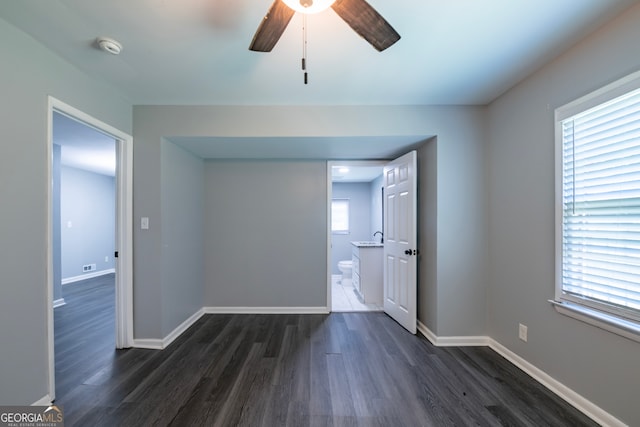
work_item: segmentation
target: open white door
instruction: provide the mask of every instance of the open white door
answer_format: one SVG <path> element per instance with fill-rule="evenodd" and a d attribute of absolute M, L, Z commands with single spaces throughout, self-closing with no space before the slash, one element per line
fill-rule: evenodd
<path fill-rule="evenodd" d="M 384 311 L 410 332 L 415 334 L 417 325 L 417 183 L 417 153 L 412 151 L 389 163 L 384 169 L 384 303 Z"/>

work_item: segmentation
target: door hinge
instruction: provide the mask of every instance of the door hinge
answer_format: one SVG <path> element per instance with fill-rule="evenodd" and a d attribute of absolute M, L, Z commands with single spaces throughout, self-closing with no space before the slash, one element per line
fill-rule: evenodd
<path fill-rule="evenodd" d="M 114 258 L 118 258 L 118 256 L 119 252 L 117 251 L 115 251 L 114 256 Z"/>

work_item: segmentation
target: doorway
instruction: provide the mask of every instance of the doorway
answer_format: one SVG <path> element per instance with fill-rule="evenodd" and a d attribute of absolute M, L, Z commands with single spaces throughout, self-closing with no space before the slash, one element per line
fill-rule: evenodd
<path fill-rule="evenodd" d="M 66 232 L 74 228 L 74 219 L 62 218 L 56 206 L 56 181 L 60 176 L 61 148 L 54 145 L 55 128 L 63 123 L 75 129 L 83 129 L 101 136 L 107 141 L 112 141 L 112 154 L 116 160 L 112 179 L 113 189 L 112 217 L 114 224 L 111 234 L 115 241 L 113 253 L 105 254 L 103 244 L 96 262 L 83 262 L 77 267 L 77 260 L 70 262 L 73 266 L 65 273 L 68 281 L 102 276 L 106 273 L 114 275 L 114 297 L 115 337 L 114 348 L 132 347 L 133 337 L 132 277 L 132 234 L 133 228 L 132 205 L 132 137 L 50 96 L 48 106 L 48 136 L 47 147 L 49 183 L 53 184 L 48 186 L 47 292 L 48 310 L 47 322 L 48 338 L 49 397 L 53 402 L 55 394 L 54 304 L 60 305 L 64 303 L 60 295 L 62 279 L 62 265 L 59 247 L 63 226 Z M 104 182 L 109 181 L 83 175 L 80 180 L 85 185 L 89 180 Z M 101 232 L 101 227 L 93 227 L 94 235 L 85 240 L 94 239 Z M 84 190 L 89 199 L 86 189 L 78 189 L 81 198 Z M 54 226 L 54 221 L 60 223 L 59 227 Z M 60 282 L 60 289 L 56 288 Z"/>
<path fill-rule="evenodd" d="M 328 201 L 330 218 L 328 234 L 329 238 L 328 271 L 328 303 L 330 311 L 339 312 L 368 311 L 381 311 L 383 306 L 382 295 L 382 231 L 382 175 L 385 161 L 330 161 L 328 165 Z M 360 280 L 359 255 L 364 255 L 363 262 L 373 263 L 375 272 L 367 268 L 367 275 Z M 367 246 L 362 247 L 352 242 L 366 242 Z M 351 269 L 343 267 L 350 262 Z M 378 243 L 375 247 L 368 243 Z M 356 260 L 355 267 L 352 260 Z"/>

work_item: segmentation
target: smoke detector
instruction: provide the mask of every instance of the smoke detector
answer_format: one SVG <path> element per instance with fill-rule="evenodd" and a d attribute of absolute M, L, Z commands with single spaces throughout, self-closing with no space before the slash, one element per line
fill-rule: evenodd
<path fill-rule="evenodd" d="M 120 53 L 122 49 L 122 45 L 117 41 L 113 39 L 106 37 L 99 37 L 95 40 L 100 49 L 111 54 L 116 55 Z"/>

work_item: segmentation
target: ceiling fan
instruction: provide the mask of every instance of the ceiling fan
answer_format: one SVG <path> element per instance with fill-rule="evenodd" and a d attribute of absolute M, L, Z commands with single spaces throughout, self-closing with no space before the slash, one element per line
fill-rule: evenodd
<path fill-rule="evenodd" d="M 330 6 L 353 30 L 379 51 L 383 51 L 399 40 L 400 36 L 388 22 L 365 0 L 337 0 L 333 2 L 329 1 Z M 275 0 L 259 26 L 250 45 L 249 50 L 260 52 L 270 52 L 278 41 L 295 13 L 294 7 L 304 12 L 306 8 L 310 10 L 314 4 L 314 0 Z M 322 0 L 316 0 L 316 3 L 322 3 Z M 292 4 L 291 8 L 286 3 Z"/>

